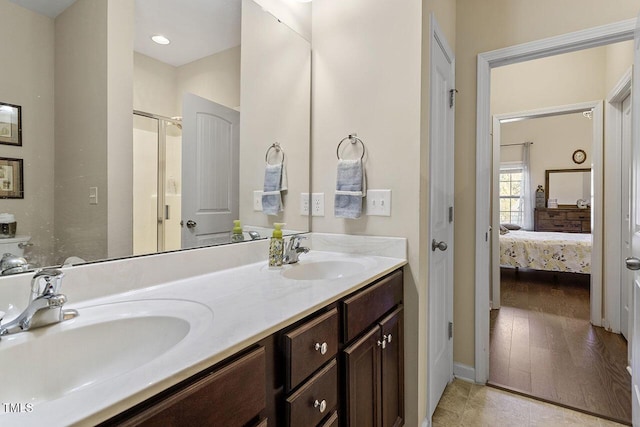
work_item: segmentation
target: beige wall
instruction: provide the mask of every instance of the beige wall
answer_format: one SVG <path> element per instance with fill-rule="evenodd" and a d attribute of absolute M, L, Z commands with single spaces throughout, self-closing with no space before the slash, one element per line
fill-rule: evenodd
<path fill-rule="evenodd" d="M 177 87 L 177 68 L 137 52 L 134 52 L 133 109 L 168 117 L 172 117 L 180 115 L 181 108 L 178 102 Z"/>
<path fill-rule="evenodd" d="M 61 259 L 53 261 L 60 262 L 69 256 L 78 256 L 93 260 L 107 258 L 107 123 L 108 100 L 107 59 L 107 0 L 79 0 L 55 19 L 55 58 L 55 106 L 56 110 L 55 127 L 56 150 L 55 157 L 56 168 L 55 173 L 55 216 L 56 252 Z M 88 199 L 89 187 L 98 187 L 99 205 L 90 205 Z"/>
<path fill-rule="evenodd" d="M 33 236 L 31 241 L 35 246 L 26 252 L 30 261 L 38 265 L 50 265 L 50 255 L 53 249 L 53 237 L 52 233 L 54 217 L 51 207 L 53 203 L 54 149 L 54 24 L 52 19 L 29 11 L 5 0 L 0 0 L 0 56 L 5 58 L 0 72 L 4 81 L 0 88 L 0 101 L 22 106 L 22 146 L 0 145 L 0 157 L 18 158 L 24 160 L 24 199 L 5 199 L 0 202 L 0 211 L 15 214 L 18 223 L 17 234 Z"/>
<path fill-rule="evenodd" d="M 133 55 L 132 50 L 134 35 L 134 0 L 109 0 L 107 4 L 107 86 L 108 90 L 107 101 L 107 205 L 108 249 L 107 254 L 109 258 L 129 256 L 133 253 L 133 193 L 133 117 L 131 113 L 133 102 Z"/>
<path fill-rule="evenodd" d="M 475 235 L 475 165 L 476 93 L 476 64 L 477 54 L 513 45 L 601 25 L 635 17 L 640 7 L 640 0 L 628 0 L 616 2 L 616 7 L 598 0 L 568 0 L 561 2 L 553 0 L 542 0 L 534 2 L 522 0 L 488 0 L 481 2 L 473 0 L 457 0 L 456 67 L 457 75 L 456 82 L 459 93 L 456 114 L 456 203 L 455 259 L 474 260 L 475 247 L 470 237 Z M 471 262 L 456 268 L 454 296 L 456 333 L 454 340 L 454 359 L 457 363 L 474 366 L 474 297 L 475 293 L 474 272 L 475 264 Z"/>
<path fill-rule="evenodd" d="M 554 116 L 507 123 L 501 125 L 501 144 L 508 144 L 519 143 L 525 141 L 533 141 L 530 152 L 531 191 L 535 191 L 538 185 L 545 185 L 545 170 L 550 169 L 562 169 L 589 168 L 592 160 L 591 151 L 593 135 L 592 121 L 586 118 L 580 113 Z M 518 161 L 522 159 L 522 145 L 501 148 L 501 162 Z M 575 164 L 572 160 L 572 153 L 578 149 L 583 149 L 587 154 L 587 161 L 581 165 Z"/>
<path fill-rule="evenodd" d="M 613 87 L 617 84 L 620 79 L 630 68 L 633 64 L 633 40 L 628 41 L 605 46 L 606 58 L 605 81 L 604 91 L 607 96 Z"/>
<path fill-rule="evenodd" d="M 268 11 L 307 40 L 311 41 L 311 18 L 312 2 L 301 2 L 297 0 L 253 0 L 264 9 Z"/>
<path fill-rule="evenodd" d="M 310 95 L 311 55 L 309 42 L 267 13 L 251 0 L 243 0 L 242 29 L 242 52 L 240 146 L 240 219 L 244 225 L 273 228 L 273 222 L 285 222 L 287 229 L 306 231 L 310 228 L 308 215 L 300 215 L 300 194 L 309 190 Z M 285 153 L 285 163 L 288 175 L 288 190 L 283 200 L 285 210 L 277 216 L 269 216 L 253 210 L 253 190 L 263 190 L 266 151 L 273 142 L 279 142 Z M 273 156 L 271 164 L 281 159 Z"/>

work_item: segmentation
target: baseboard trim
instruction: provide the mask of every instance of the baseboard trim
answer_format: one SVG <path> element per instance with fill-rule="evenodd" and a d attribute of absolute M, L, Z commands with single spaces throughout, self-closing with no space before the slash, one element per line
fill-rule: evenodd
<path fill-rule="evenodd" d="M 454 363 L 453 368 L 454 377 L 464 380 L 475 383 L 475 368 L 470 366 L 458 363 Z"/>

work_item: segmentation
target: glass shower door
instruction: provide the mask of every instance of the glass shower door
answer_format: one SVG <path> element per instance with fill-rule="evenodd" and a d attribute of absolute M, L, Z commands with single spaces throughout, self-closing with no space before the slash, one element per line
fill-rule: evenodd
<path fill-rule="evenodd" d="M 134 112 L 133 149 L 133 253 L 137 255 L 169 250 L 180 249 L 181 171 L 181 126 L 180 121 L 140 112 Z"/>

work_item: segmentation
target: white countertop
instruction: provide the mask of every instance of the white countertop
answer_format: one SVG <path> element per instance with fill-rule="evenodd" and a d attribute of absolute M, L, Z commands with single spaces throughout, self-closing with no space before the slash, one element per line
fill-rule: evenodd
<path fill-rule="evenodd" d="M 64 308 L 76 308 L 80 314 L 91 306 L 136 300 L 179 300 L 194 301 L 208 308 L 211 315 L 201 316 L 199 337 L 187 346 L 178 346 L 157 359 L 117 376 L 85 385 L 54 400 L 34 403 L 31 412 L 5 413 L 0 406 L 0 425 L 24 426 L 41 426 L 94 425 L 121 412 L 235 353 L 406 264 L 406 259 L 371 255 L 361 255 L 312 250 L 309 254 L 301 256 L 301 263 L 326 260 L 350 260 L 365 265 L 364 270 L 348 277 L 329 280 L 293 280 L 282 277 L 281 271 L 297 266 L 286 266 L 281 269 L 269 269 L 264 261 L 218 271 L 98 298 L 84 300 L 75 304 L 67 304 Z M 40 334 L 55 333 L 56 326 L 41 329 Z M 14 362 L 28 375 L 30 366 L 20 366 L 20 360 Z M 65 349 L 64 353 L 72 350 L 82 356 L 82 345 L 75 349 Z M 55 359 L 49 362 L 55 370 Z"/>

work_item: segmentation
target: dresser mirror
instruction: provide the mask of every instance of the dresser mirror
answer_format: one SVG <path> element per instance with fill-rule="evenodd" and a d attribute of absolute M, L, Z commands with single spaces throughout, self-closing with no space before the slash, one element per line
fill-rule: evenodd
<path fill-rule="evenodd" d="M 287 222 L 285 232 L 309 232 L 309 217 L 300 214 L 300 193 L 309 192 L 310 134 L 310 42 L 275 17 L 276 13 L 250 0 L 126 0 L 115 2 L 104 0 L 70 0 L 52 3 L 33 0 L 0 0 L 0 49 L 10 61 L 3 66 L 5 78 L 0 88 L 0 101 L 22 106 L 22 146 L 0 145 L 0 157 L 24 159 L 24 200 L 1 200 L 0 211 L 14 214 L 18 224 L 17 234 L 32 236 L 24 255 L 35 268 L 66 263 L 76 264 L 229 242 L 234 219 L 241 219 L 246 239 L 267 237 L 274 222 Z M 269 162 L 275 162 L 284 151 L 289 183 L 281 213 L 270 217 L 256 209 L 256 199 L 263 188 L 266 151 L 276 141 L 281 148 Z M 236 142 L 200 145 L 195 161 L 200 163 L 192 185 L 183 185 L 183 145 L 193 144 L 186 134 L 227 133 L 240 134 Z M 208 215 L 228 211 L 223 227 L 213 238 L 197 237 L 185 245 L 185 235 L 206 221 L 181 213 L 182 201 L 188 197 L 199 201 L 196 208 Z M 193 117 L 184 117 L 184 96 L 208 101 L 236 114 L 239 122 L 225 130 L 219 122 L 201 120 L 202 113 L 197 107 Z M 164 59 L 161 45 L 147 45 L 156 22 L 169 40 L 170 59 Z M 227 168 L 236 182 L 228 185 L 220 171 Z M 224 189 L 220 194 L 210 190 L 213 185 Z M 214 159 L 213 165 L 203 164 L 203 158 Z M 162 228 L 171 221 L 174 229 Z M 311 4 L 296 4 L 309 9 Z M 194 51 L 204 46 L 202 54 Z"/>
<path fill-rule="evenodd" d="M 545 196 L 546 206 L 549 207 L 549 199 L 556 199 L 558 207 L 577 207 L 578 200 L 585 200 L 590 204 L 592 195 L 591 172 L 590 168 L 582 169 L 557 169 L 545 171 Z"/>

